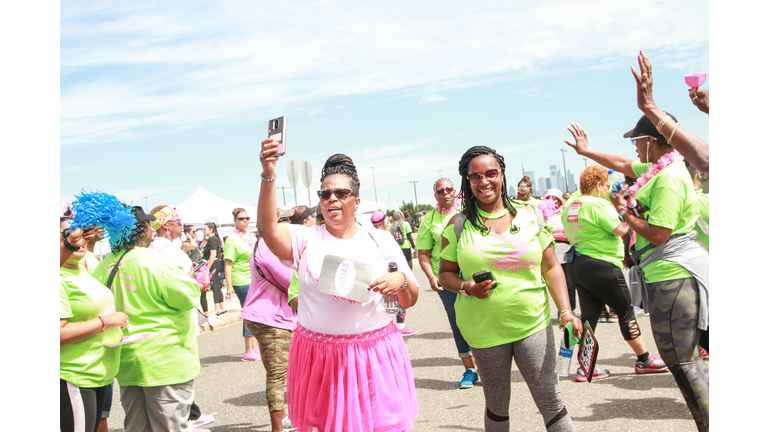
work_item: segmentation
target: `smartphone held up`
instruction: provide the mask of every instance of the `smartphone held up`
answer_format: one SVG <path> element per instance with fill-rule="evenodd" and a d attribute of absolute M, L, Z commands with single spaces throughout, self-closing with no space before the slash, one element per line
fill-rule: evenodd
<path fill-rule="evenodd" d="M 287 129 L 286 122 L 286 118 L 287 117 L 283 116 L 270 120 L 268 126 L 268 137 L 278 144 L 277 149 L 277 157 L 283 156 L 286 152 L 286 135 Z"/>

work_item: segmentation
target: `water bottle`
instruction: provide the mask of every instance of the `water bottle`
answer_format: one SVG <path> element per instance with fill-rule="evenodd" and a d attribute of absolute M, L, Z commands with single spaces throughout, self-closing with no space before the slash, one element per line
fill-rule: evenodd
<path fill-rule="evenodd" d="M 615 171 L 612 169 L 608 169 L 608 178 L 607 182 L 611 189 L 611 193 L 618 193 L 625 184 L 625 179 L 623 174 Z"/>
<path fill-rule="evenodd" d="M 569 377 L 570 368 L 573 352 L 573 348 L 567 348 L 565 342 L 564 337 L 561 342 L 558 354 L 555 371 L 558 376 L 563 377 Z"/>
<path fill-rule="evenodd" d="M 386 312 L 390 315 L 395 315 L 400 311 L 399 301 L 397 293 L 392 295 L 383 295 L 383 299 L 385 306 Z M 398 271 L 398 266 L 396 262 L 389 262 L 388 270 L 390 273 Z"/>

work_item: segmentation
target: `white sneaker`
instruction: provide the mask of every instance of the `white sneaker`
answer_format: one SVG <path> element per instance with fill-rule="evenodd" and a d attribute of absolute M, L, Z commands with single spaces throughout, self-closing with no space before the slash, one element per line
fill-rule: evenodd
<path fill-rule="evenodd" d="M 201 415 L 197 420 L 191 421 L 189 422 L 189 426 L 198 427 L 206 425 L 212 423 L 215 419 L 213 415 L 209 415 L 201 414 Z"/>
<path fill-rule="evenodd" d="M 284 431 L 288 431 L 293 430 L 291 422 L 288 416 L 287 416 L 283 418 L 282 422 L 282 426 L 284 430 Z"/>

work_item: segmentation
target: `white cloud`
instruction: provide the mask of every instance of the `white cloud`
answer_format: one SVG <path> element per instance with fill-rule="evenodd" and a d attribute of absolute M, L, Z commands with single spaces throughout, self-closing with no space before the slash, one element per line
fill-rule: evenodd
<path fill-rule="evenodd" d="M 422 97 L 419 102 L 422 103 L 426 103 L 441 102 L 445 100 L 445 97 L 443 97 L 439 95 L 431 94 L 433 95 L 427 95 Z"/>
<path fill-rule="evenodd" d="M 442 3 L 326 1 L 268 3 L 239 1 L 205 3 L 195 6 L 186 2 L 160 2 L 152 6 L 131 3 L 65 2 L 61 7 L 61 145 L 85 145 L 196 128 L 219 122 L 242 122 L 260 110 L 287 103 L 312 103 L 336 96 L 403 90 L 419 95 L 424 102 L 438 101 L 436 92 L 528 77 L 535 74 L 555 74 L 627 63 L 627 56 L 641 48 L 657 52 L 656 63 L 684 70 L 708 70 L 708 22 L 707 1 L 681 2 L 591 0 L 572 3 L 550 0 L 524 6 L 517 2 Z M 569 70 L 548 70 L 549 64 L 569 64 Z"/>

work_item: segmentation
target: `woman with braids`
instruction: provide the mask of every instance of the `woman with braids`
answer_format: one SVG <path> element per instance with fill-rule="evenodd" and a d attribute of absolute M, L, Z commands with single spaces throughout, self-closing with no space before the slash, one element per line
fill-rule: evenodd
<path fill-rule="evenodd" d="M 420 224 L 416 243 L 419 265 L 427 276 L 431 289 L 437 292 L 444 306 L 452 332 L 456 348 L 464 366 L 465 370 L 459 384 L 459 388 L 464 389 L 473 387 L 478 378 L 477 370 L 471 350 L 456 323 L 456 315 L 454 305 L 456 301 L 457 293 L 444 289 L 438 278 L 440 258 L 440 252 L 442 248 L 442 232 L 449 221 L 458 211 L 460 200 L 456 198 L 456 191 L 452 182 L 444 177 L 437 180 L 433 186 L 434 196 L 437 201 L 436 208 L 426 213 Z"/>
<path fill-rule="evenodd" d="M 153 231 L 149 221 L 156 221 L 155 216 L 145 214 L 141 207 L 135 206 L 133 210 L 137 222 L 128 239 L 114 245 L 112 252 L 102 260 L 94 273 L 95 278 L 113 290 L 116 310 L 124 312 L 129 318 L 125 333 L 129 335 L 149 334 L 147 339 L 121 346 L 119 370 L 116 377 L 120 386 L 121 400 L 125 413 L 125 432 L 146 431 L 186 430 L 194 395 L 193 383 L 200 370 L 197 341 L 190 314 L 199 301 L 199 286 L 173 259 L 147 247 L 152 243 Z"/>
<path fill-rule="evenodd" d="M 566 234 L 575 250 L 571 252 L 572 261 L 569 267 L 570 277 L 578 291 L 583 321 L 589 322 L 592 329 L 596 328 L 603 305 L 607 304 L 619 317 L 619 327 L 624 338 L 637 356 L 635 363 L 635 372 L 641 374 L 668 371 L 667 366 L 657 357 L 649 352 L 644 345 L 639 326 L 636 320 L 629 290 L 622 272 L 624 252 L 622 237 L 627 233 L 628 227 L 621 222 L 616 211 L 607 199 L 610 189 L 608 182 L 608 169 L 598 165 L 591 165 L 582 172 L 579 183 L 582 195 L 571 201 L 561 218 Z M 595 368 L 592 375 L 592 381 L 606 378 L 611 374 L 606 370 Z M 579 366 L 575 379 L 581 382 L 588 381 L 584 371 Z"/>
<path fill-rule="evenodd" d="M 247 229 L 250 219 L 245 209 L 237 207 L 232 212 L 235 225 L 234 231 L 225 239 L 224 246 L 225 275 L 227 286 L 226 301 L 230 301 L 232 294 L 236 294 L 242 308 L 250 287 L 251 277 L 250 258 L 256 244 L 256 239 Z M 246 327 L 245 322 L 242 323 L 242 334 L 244 338 L 245 350 L 242 361 L 258 361 L 261 357 L 256 340 Z"/>
<path fill-rule="evenodd" d="M 440 281 L 445 289 L 458 293 L 455 305 L 457 324 L 472 350 L 483 385 L 486 406 L 485 431 L 508 431 L 510 427 L 509 411 L 511 362 L 513 358 L 527 384 L 548 431 L 574 431 L 574 425 L 565 407 L 555 369 L 556 358 L 554 333 L 550 325 L 549 292 L 558 308 L 561 327 L 570 321 L 576 333 L 581 334 L 581 322 L 570 309 L 565 278 L 554 251 L 554 238 L 544 229 L 540 211 L 528 205 L 515 204 L 507 195 L 504 158 L 488 147 L 476 146 L 466 151 L 459 162 L 459 172 L 462 178 L 461 193 L 464 203 L 463 210 L 452 218 L 443 232 L 443 247 L 440 264 Z M 492 279 L 475 282 L 472 275 L 485 270 L 491 271 Z"/>
<path fill-rule="evenodd" d="M 284 264 L 298 271 L 299 296 L 298 321 L 289 354 L 287 382 L 288 406 L 293 426 L 298 432 L 323 431 L 410 431 L 419 412 L 411 363 L 402 337 L 384 308 L 383 295 L 397 295 L 402 309 L 414 305 L 418 297 L 418 285 L 399 247 L 388 232 L 364 228 L 355 223 L 355 212 L 360 202 L 359 193 L 360 184 L 355 166 L 350 157 L 340 154 L 330 156 L 321 170 L 320 210 L 325 220 L 325 225 L 310 227 L 296 225 L 278 224 L 276 214 L 276 178 L 277 146 L 270 138 L 262 141 L 260 158 L 263 169 L 258 209 L 258 226 L 266 245 Z M 369 300 L 363 303 L 323 293 L 319 289 L 321 269 L 326 255 L 368 264 L 372 269 L 371 279 L 365 281 L 369 290 Z M 399 271 L 388 272 L 389 262 L 397 262 Z"/>
<path fill-rule="evenodd" d="M 704 172 L 708 172 L 708 145 L 679 127 L 675 117 L 659 109 L 652 100 L 652 68 L 642 51 L 638 57 L 642 76 L 632 69 L 637 83 L 638 105 L 644 113 L 633 129 L 625 134 L 636 149 L 639 161 L 633 161 L 621 156 L 598 152 L 589 148 L 586 132 L 577 123 L 568 128 L 576 143 L 567 142 L 579 155 L 590 158 L 599 164 L 638 179 L 632 187 L 611 195 L 611 201 L 620 217 L 635 233 L 636 241 L 631 256 L 636 265 L 631 269 L 643 287 L 643 306 L 650 315 L 651 326 L 660 356 L 671 371 L 700 431 L 709 430 L 709 410 L 708 367 L 697 353 L 700 332 L 708 328 L 708 302 L 709 256 L 704 244 L 697 240 L 696 223 L 699 216 L 694 188 L 681 153 L 690 158 L 692 164 Z M 636 216 L 623 197 L 627 190 L 642 209 Z"/>

